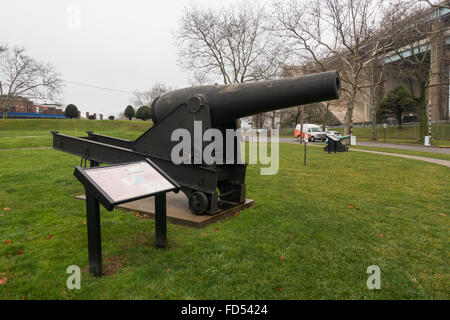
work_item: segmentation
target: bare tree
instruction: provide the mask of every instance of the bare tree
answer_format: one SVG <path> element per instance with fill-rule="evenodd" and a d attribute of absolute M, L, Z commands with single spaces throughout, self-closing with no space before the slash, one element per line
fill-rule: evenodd
<path fill-rule="evenodd" d="M 346 111 L 344 124 L 346 134 L 352 133 L 353 113 L 357 96 L 360 92 L 362 83 L 363 70 L 390 45 L 383 37 L 378 37 L 377 31 L 379 12 L 383 2 L 379 0 L 316 0 L 309 2 L 301 2 L 297 0 L 292 0 L 288 2 L 280 1 L 274 3 L 277 32 L 286 38 L 292 44 L 292 48 L 309 61 L 312 61 L 309 65 L 312 71 L 321 71 L 333 68 L 337 69 L 341 75 L 343 96 L 346 106 Z"/>
<path fill-rule="evenodd" d="M 180 25 L 179 29 L 175 35 L 179 49 L 179 59 L 183 67 L 190 72 L 197 81 L 203 82 L 210 77 L 219 80 L 225 84 L 238 83 L 271 78 L 279 75 L 281 68 L 287 57 L 288 52 L 282 41 L 270 32 L 268 15 L 262 6 L 250 4 L 250 2 L 240 2 L 237 7 L 231 6 L 227 8 L 216 9 L 200 7 L 193 5 L 186 7 Z"/>
<path fill-rule="evenodd" d="M 236 5 L 225 8 L 215 9 L 193 5 L 186 7 L 180 25 L 179 29 L 175 35 L 179 49 L 179 60 L 181 65 L 190 72 L 196 83 L 206 83 L 211 80 L 225 84 L 239 83 L 272 78 L 280 75 L 284 64 L 288 58 L 290 52 L 283 41 L 271 32 L 269 15 L 263 6 L 242 1 Z M 255 127 L 264 127 L 267 118 L 272 119 L 270 123 L 275 124 L 276 112 L 254 115 L 252 122 Z"/>
<path fill-rule="evenodd" d="M 377 120 L 378 104 L 377 97 L 379 97 L 379 92 L 383 86 L 385 81 L 383 80 L 385 69 L 385 65 L 383 62 L 381 57 L 377 58 L 379 59 L 375 59 L 365 68 L 364 72 L 367 84 L 366 87 L 362 86 L 360 90 L 368 107 L 370 114 L 372 136 L 371 140 L 376 141 L 377 139 Z"/>
<path fill-rule="evenodd" d="M 301 111 L 302 106 L 298 106 L 294 107 L 283 110 L 283 120 L 282 125 L 285 127 L 294 128 L 296 125 L 300 123 L 302 110 Z"/>
<path fill-rule="evenodd" d="M 302 106 L 298 106 L 286 109 L 282 111 L 282 118 L 280 121 L 280 125 L 286 128 L 294 128 L 296 125 L 301 123 L 302 107 L 303 111 L 304 119 L 305 123 L 322 123 L 322 129 L 326 130 L 326 124 L 336 123 L 335 119 L 329 110 L 330 105 L 329 101 L 324 103 L 315 103 Z"/>
<path fill-rule="evenodd" d="M 175 89 L 175 88 L 168 86 L 161 82 L 156 82 L 152 87 L 151 89 L 141 92 L 135 92 L 131 102 L 132 102 L 135 107 L 138 108 L 142 106 L 147 106 L 151 108 L 151 105 L 154 100 L 158 97 L 166 93 Z"/>
<path fill-rule="evenodd" d="M 11 105 L 21 98 L 36 99 L 47 99 L 52 100 L 60 94 L 62 86 L 62 81 L 59 74 L 55 71 L 53 66 L 49 64 L 39 62 L 27 55 L 25 49 L 21 47 L 10 48 L 7 46 L 0 46 L 0 108 L 3 113 L 3 119 L 7 119 L 7 114 Z"/>

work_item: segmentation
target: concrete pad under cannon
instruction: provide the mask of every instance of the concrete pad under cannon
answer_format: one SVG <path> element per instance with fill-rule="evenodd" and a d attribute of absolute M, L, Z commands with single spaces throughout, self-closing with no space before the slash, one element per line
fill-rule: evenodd
<path fill-rule="evenodd" d="M 188 207 L 188 201 L 186 196 L 182 192 L 176 193 L 171 192 L 167 194 L 167 217 L 169 221 L 175 224 L 198 228 L 203 228 L 210 224 L 229 217 L 234 216 L 235 213 L 251 207 L 256 203 L 253 199 L 246 199 L 245 203 L 225 209 L 221 210 L 215 215 L 196 215 L 191 212 Z M 151 197 L 119 205 L 117 207 L 125 210 L 138 212 L 142 214 L 147 214 L 152 218 L 154 218 L 154 197 Z M 85 195 L 76 196 L 77 199 L 85 200 Z"/>

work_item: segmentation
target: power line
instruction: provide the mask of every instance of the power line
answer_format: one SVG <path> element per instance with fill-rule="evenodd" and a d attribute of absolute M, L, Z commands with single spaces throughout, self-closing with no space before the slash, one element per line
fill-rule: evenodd
<path fill-rule="evenodd" d="M 136 94 L 134 93 L 140 94 L 140 92 L 133 92 L 125 90 L 116 89 L 98 86 L 84 83 L 68 80 L 63 79 L 63 81 L 67 82 L 68 83 L 86 87 L 103 90 L 116 92 L 123 93 L 132 94 Z"/>

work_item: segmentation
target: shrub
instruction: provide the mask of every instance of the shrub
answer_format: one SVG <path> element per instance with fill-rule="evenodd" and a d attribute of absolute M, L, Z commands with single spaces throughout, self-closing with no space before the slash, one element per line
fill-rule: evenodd
<path fill-rule="evenodd" d="M 130 121 L 134 116 L 135 118 L 135 113 L 136 115 L 134 108 L 130 105 L 128 105 L 125 110 L 124 113 L 124 114 Z"/>
<path fill-rule="evenodd" d="M 399 85 L 390 90 L 387 94 L 386 97 L 379 101 L 378 105 L 379 109 L 378 111 L 378 115 L 381 119 L 385 119 L 389 117 L 395 117 L 397 120 L 399 125 L 402 126 L 402 118 L 403 114 L 408 113 L 412 113 L 417 112 L 419 105 L 417 101 L 413 97 L 409 91 L 403 86 Z"/>
<path fill-rule="evenodd" d="M 148 106 L 143 106 L 139 108 L 136 113 L 136 118 L 141 119 L 144 121 L 149 119 L 151 118 L 151 114 L 150 109 Z"/>
<path fill-rule="evenodd" d="M 65 111 L 65 116 L 71 119 L 74 118 L 78 118 L 78 111 L 77 107 L 74 104 L 70 104 L 66 106 Z"/>

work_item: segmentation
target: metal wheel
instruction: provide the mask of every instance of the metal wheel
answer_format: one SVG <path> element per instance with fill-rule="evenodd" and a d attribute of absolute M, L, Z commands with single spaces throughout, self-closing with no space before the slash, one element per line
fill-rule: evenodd
<path fill-rule="evenodd" d="M 193 212 L 197 215 L 201 215 L 205 212 L 208 207 L 208 199 L 206 195 L 202 192 L 193 192 L 189 200 L 190 207 L 192 208 Z"/>

